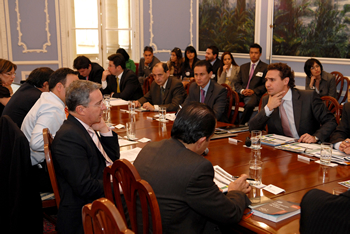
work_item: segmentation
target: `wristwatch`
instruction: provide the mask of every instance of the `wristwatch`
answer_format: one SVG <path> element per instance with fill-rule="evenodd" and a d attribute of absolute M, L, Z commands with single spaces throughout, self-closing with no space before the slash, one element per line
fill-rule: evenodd
<path fill-rule="evenodd" d="M 314 137 L 316 141 L 316 143 L 319 143 L 320 141 L 318 137 L 316 136 L 314 136 Z"/>

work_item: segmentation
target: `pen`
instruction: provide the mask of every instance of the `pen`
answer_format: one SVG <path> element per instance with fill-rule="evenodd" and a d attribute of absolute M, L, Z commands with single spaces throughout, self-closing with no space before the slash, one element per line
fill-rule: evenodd
<path fill-rule="evenodd" d="M 256 180 L 252 178 L 247 178 L 246 180 L 254 181 Z M 233 176 L 234 179 L 238 179 L 240 177 L 238 176 Z"/>

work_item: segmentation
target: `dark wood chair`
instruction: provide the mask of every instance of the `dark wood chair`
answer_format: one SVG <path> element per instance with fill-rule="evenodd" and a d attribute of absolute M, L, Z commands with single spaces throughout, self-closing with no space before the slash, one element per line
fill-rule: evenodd
<path fill-rule="evenodd" d="M 126 159 L 115 160 L 112 166 L 105 168 L 103 180 L 104 180 L 104 190 L 106 198 L 115 203 L 125 223 L 127 219 L 124 210 L 121 197 L 122 193 L 127 207 L 132 229 L 137 234 L 137 198 L 139 198 L 141 203 L 141 209 L 147 206 L 146 211 L 142 212 L 143 232 L 144 233 L 148 233 L 149 229 L 149 223 L 148 212 L 149 210 L 152 218 L 152 225 L 153 233 L 162 233 L 162 228 L 159 207 L 153 190 L 149 184 L 144 182 L 140 182 L 141 180 L 140 176 L 135 167 Z M 113 186 L 113 192 L 111 191 Z"/>
<path fill-rule="evenodd" d="M 330 96 L 323 96 L 321 98 L 327 107 L 330 112 L 334 114 L 337 122 L 338 125 L 340 121 L 340 106 L 337 100 L 334 98 Z"/>
<path fill-rule="evenodd" d="M 343 76 L 343 74 L 339 72 L 335 71 L 334 71 L 330 73 L 334 76 L 335 76 L 336 87 L 338 87 L 339 84 L 340 86 L 340 88 L 339 93 L 337 89 L 337 95 L 336 99 L 340 105 L 346 102 L 348 98 L 348 95 L 350 82 L 349 78 Z M 341 95 L 345 94 L 344 95 L 344 96 Z"/>
<path fill-rule="evenodd" d="M 189 81 L 184 80 L 186 81 L 182 81 L 182 82 L 187 93 L 188 96 L 189 94 L 189 88 L 192 83 L 196 81 L 193 79 Z"/>
<path fill-rule="evenodd" d="M 145 95 L 150 89 L 151 85 L 154 80 L 153 74 L 151 74 L 144 80 L 143 87 L 143 94 Z"/>
<path fill-rule="evenodd" d="M 59 208 L 60 198 L 57 180 L 56 177 L 55 171 L 52 159 L 51 149 L 51 145 L 53 140 L 52 136 L 50 133 L 48 128 L 44 128 L 46 129 L 43 129 L 44 149 L 46 163 L 48 170 L 50 179 L 54 194 L 55 198 L 56 199 L 47 200 L 43 200 L 42 203 L 43 208 L 57 206 L 55 207 Z"/>
<path fill-rule="evenodd" d="M 87 234 L 106 234 L 110 233 L 123 234 L 130 234 L 134 232 L 127 228 L 126 224 L 118 210 L 112 202 L 105 198 L 99 198 L 92 203 L 85 205 L 82 210 L 82 214 L 84 233 Z"/>
<path fill-rule="evenodd" d="M 227 118 L 231 124 L 234 124 L 237 118 L 239 107 L 238 109 L 239 103 L 239 96 L 237 92 L 233 90 L 232 89 L 230 86 L 224 83 L 222 84 L 221 84 L 227 91 L 227 98 L 228 102 L 227 105 L 228 105 L 226 109 L 227 109 Z M 232 114 L 231 116 L 233 107 L 232 109 L 233 104 L 235 108 L 234 107 L 233 116 Z"/>
<path fill-rule="evenodd" d="M 259 109 L 258 109 L 260 112 L 262 104 L 262 100 L 264 96 L 268 95 L 268 93 L 267 93 L 263 94 L 263 95 L 260 100 L 259 103 Z"/>

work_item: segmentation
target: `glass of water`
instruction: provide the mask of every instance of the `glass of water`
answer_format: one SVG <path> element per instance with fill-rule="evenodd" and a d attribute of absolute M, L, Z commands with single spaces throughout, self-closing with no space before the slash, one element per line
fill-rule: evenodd
<path fill-rule="evenodd" d="M 129 114 L 135 114 L 136 113 L 135 110 L 135 103 L 131 101 L 128 103 L 128 108 Z"/>
<path fill-rule="evenodd" d="M 258 130 L 254 130 L 252 131 L 251 132 L 251 148 L 254 149 L 260 149 L 261 147 L 261 141 L 262 131 Z"/>
<path fill-rule="evenodd" d="M 103 98 L 104 97 L 106 107 L 108 108 L 112 105 L 110 105 L 110 101 L 111 95 L 109 94 L 104 94 Z"/>
<path fill-rule="evenodd" d="M 103 118 L 106 124 L 107 122 L 107 125 L 110 121 L 110 109 L 108 108 L 104 110 L 103 111 Z"/>
<path fill-rule="evenodd" d="M 249 177 L 255 180 L 251 182 L 249 183 L 254 186 L 256 185 L 260 185 L 262 180 L 262 161 L 256 160 L 253 160 L 249 161 Z"/>
<path fill-rule="evenodd" d="M 333 144 L 324 142 L 321 145 L 320 158 L 320 162 L 325 165 L 326 165 L 330 164 L 332 155 L 332 152 Z"/>
<path fill-rule="evenodd" d="M 166 107 L 159 107 L 159 121 L 164 122 L 166 122 Z"/>
<path fill-rule="evenodd" d="M 127 122 L 126 125 L 127 138 L 130 140 L 135 140 L 136 138 L 136 131 L 135 122 Z"/>

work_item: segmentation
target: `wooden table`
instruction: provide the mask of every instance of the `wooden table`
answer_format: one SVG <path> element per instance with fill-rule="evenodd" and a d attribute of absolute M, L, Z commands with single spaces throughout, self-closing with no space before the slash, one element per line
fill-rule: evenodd
<path fill-rule="evenodd" d="M 350 180 L 350 167 L 339 165 L 333 168 L 324 166 L 316 163 L 314 161 L 308 162 L 298 160 L 297 154 L 276 149 L 272 147 L 263 145 L 261 151 L 261 159 L 263 162 L 262 179 L 262 183 L 267 185 L 272 184 L 284 189 L 285 193 L 275 195 L 264 190 L 255 191 L 264 195 L 272 199 L 280 199 L 300 203 L 304 194 L 311 189 L 316 188 L 332 193 L 333 188 L 338 187 L 338 181 Z M 243 141 L 236 144 L 229 144 L 227 138 L 212 140 L 209 145 L 209 152 L 206 158 L 214 165 L 218 165 L 233 175 L 249 174 L 249 162 L 253 154 L 251 149 L 243 147 L 245 139 L 249 134 L 249 132 L 238 133 L 236 139 Z M 126 110 L 128 106 L 122 106 L 118 107 L 112 107 L 111 116 L 111 122 L 114 124 L 124 124 L 132 119 L 136 122 L 136 138 L 148 137 L 153 141 L 157 141 L 171 137 L 171 129 L 173 122 L 162 123 L 146 117 L 152 117 L 158 113 L 152 112 L 139 112 L 135 115 L 131 115 L 121 110 Z M 253 232 L 260 233 L 299 233 L 299 222 L 300 214 L 276 223 L 266 220 L 253 215 L 249 218 L 243 219 L 233 228 L 245 233 Z M 115 132 L 122 136 L 126 135 L 125 129 L 116 129 Z M 143 147 L 146 143 L 139 143 L 128 147 Z M 225 123 L 218 123 L 218 126 L 225 126 Z M 248 196 L 252 196 L 252 191 Z"/>

